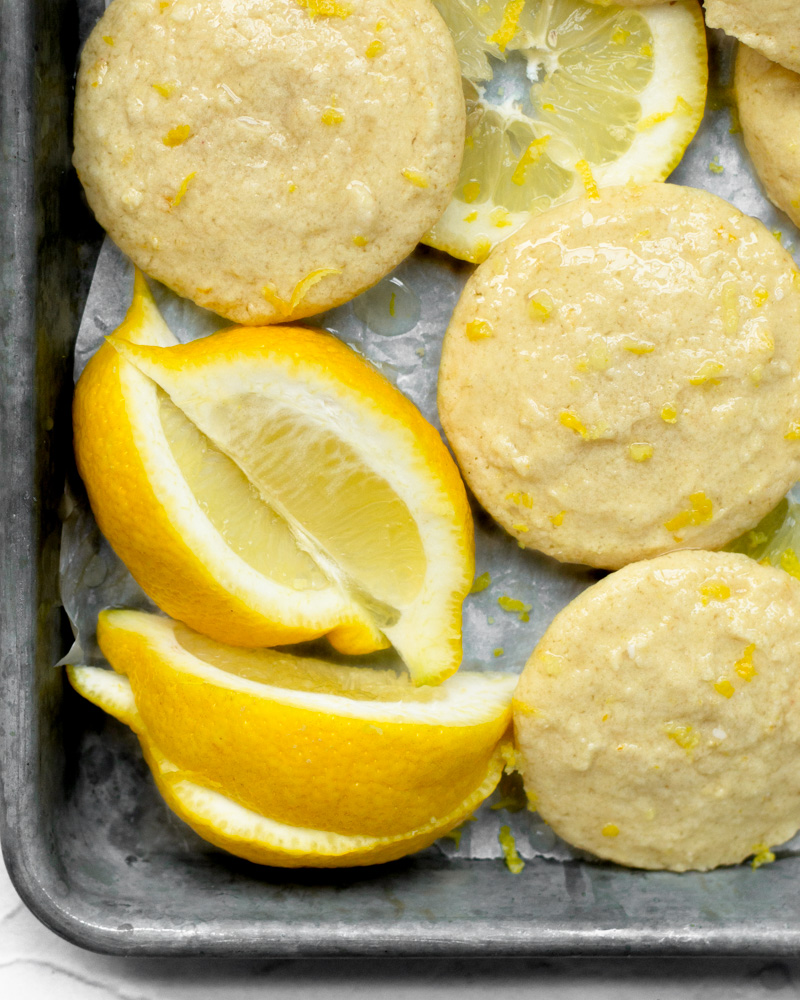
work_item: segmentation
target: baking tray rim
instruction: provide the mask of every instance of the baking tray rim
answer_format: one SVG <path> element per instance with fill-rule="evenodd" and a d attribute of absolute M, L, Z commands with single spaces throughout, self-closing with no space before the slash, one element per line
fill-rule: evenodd
<path fill-rule="evenodd" d="M 33 686 L 22 682 L 34 672 L 22 670 L 41 653 L 35 606 L 40 584 L 37 544 L 42 534 L 35 447 L 30 443 L 36 427 L 34 368 L 37 314 L 30 292 L 38 275 L 34 161 L 37 132 L 34 103 L 37 17 L 43 5 L 32 0 L 11 0 L 0 6 L 0 30 L 4 43 L 1 137 L 5 156 L 1 189 L 7 204 L 0 225 L 5 249 L 0 276 L 3 290 L 14 292 L 0 308 L 3 330 L 3 358 L 19 353 L 13 381 L 5 378 L 0 395 L 0 455 L 16 475 L 7 475 L 0 489 L 8 513 L 0 531 L 2 575 L 0 582 L 0 676 L 5 694 L 0 703 L 0 840 L 10 879 L 23 902 L 44 925 L 75 945 L 104 954 L 125 956 L 310 957 L 464 956 L 468 957 L 554 955 L 735 955 L 784 956 L 800 954 L 800 926 L 682 927 L 673 926 L 638 928 L 632 938 L 630 927 L 551 928 L 484 920 L 459 920 L 435 927 L 425 921 L 385 922 L 364 933 L 364 925 L 334 926 L 324 936 L 315 922 L 292 923 L 290 940 L 280 920 L 233 921 L 209 934 L 197 929 L 190 936 L 174 928 L 112 926 L 87 919 L 70 905 L 42 840 L 23 827 L 37 814 L 35 777 L 39 777 L 41 704 L 37 713 Z M 470 861 L 459 865 L 498 865 L 498 861 Z M 52 5 L 62 15 L 69 3 Z"/>

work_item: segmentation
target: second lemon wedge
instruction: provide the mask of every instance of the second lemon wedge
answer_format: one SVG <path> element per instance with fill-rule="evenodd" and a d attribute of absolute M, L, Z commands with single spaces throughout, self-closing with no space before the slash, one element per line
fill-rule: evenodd
<path fill-rule="evenodd" d="M 327 635 L 337 649 L 354 655 L 394 644 L 417 683 L 437 683 L 457 669 L 461 656 L 461 604 L 474 576 L 472 524 L 465 491 L 457 470 L 437 432 L 402 394 L 344 344 L 326 333 L 293 327 L 234 328 L 185 345 L 176 344 L 160 316 L 143 277 L 137 274 L 133 304 L 124 323 L 90 361 L 77 386 L 74 410 L 75 455 L 99 526 L 147 594 L 167 613 L 219 641 L 242 646 L 269 646 Z"/>
<path fill-rule="evenodd" d="M 133 611 L 109 611 L 101 613 L 97 640 L 118 674 L 92 667 L 69 667 L 69 676 L 77 691 L 136 730 L 159 787 L 171 807 L 206 838 L 242 856 L 272 864 L 364 864 L 396 857 L 422 847 L 468 816 L 497 785 L 510 749 L 503 741 L 509 727 L 514 676 L 461 672 L 438 687 L 416 688 L 407 676 L 392 671 L 337 665 L 272 650 L 245 650 L 216 643 L 167 618 Z"/>

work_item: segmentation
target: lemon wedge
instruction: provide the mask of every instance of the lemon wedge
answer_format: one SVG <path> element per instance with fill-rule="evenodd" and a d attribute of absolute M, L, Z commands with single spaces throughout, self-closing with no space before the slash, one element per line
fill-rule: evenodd
<path fill-rule="evenodd" d="M 515 676 L 461 672 L 437 687 L 416 688 L 406 675 L 390 671 L 340 665 L 272 650 L 246 650 L 219 644 L 170 619 L 135 611 L 102 612 L 98 627 L 98 642 L 117 673 L 79 665 L 67 669 L 76 690 L 136 731 L 157 783 L 169 805 L 201 835 L 233 853 L 264 863 L 283 865 L 368 864 L 395 858 L 426 845 L 467 817 L 495 789 L 511 749 L 507 741 Z"/>
<path fill-rule="evenodd" d="M 585 193 L 592 197 L 599 187 L 662 180 L 675 168 L 697 129 L 704 113 L 708 71 L 704 24 L 698 0 L 682 0 L 639 9 L 589 4 L 578 0 L 434 0 L 455 39 L 464 81 L 468 116 L 466 147 L 460 178 L 452 201 L 423 242 L 473 263 L 485 259 L 492 247 L 519 229 L 532 214 Z"/>
<path fill-rule="evenodd" d="M 436 431 L 406 398 L 345 345 L 326 333 L 293 327 L 235 328 L 179 346 L 163 323 L 143 277 L 137 274 L 133 303 L 125 322 L 91 360 L 75 389 L 74 432 L 77 462 L 99 526 L 140 585 L 163 611 L 214 638 L 240 646 L 271 646 L 325 635 L 340 651 L 356 655 L 394 644 L 417 683 L 437 683 L 457 669 L 461 658 L 461 606 L 474 574 L 472 520 L 460 475 Z"/>

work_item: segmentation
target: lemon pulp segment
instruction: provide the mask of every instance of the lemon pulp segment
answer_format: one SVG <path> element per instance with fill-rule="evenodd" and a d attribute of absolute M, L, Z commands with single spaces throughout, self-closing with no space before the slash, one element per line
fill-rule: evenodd
<path fill-rule="evenodd" d="M 295 590 L 321 589 L 329 585 L 329 581 L 311 557 L 300 548 L 286 521 L 267 505 L 239 467 L 216 447 L 172 402 L 163 390 L 157 389 L 159 416 L 166 440 L 182 474 L 201 508 L 230 548 L 259 573 Z"/>
<path fill-rule="evenodd" d="M 696 0 L 645 9 L 590 6 L 580 0 L 485 0 L 434 0 L 453 34 L 461 65 L 468 111 L 467 139 L 460 178 L 450 205 L 424 241 L 463 259 L 480 262 L 492 246 L 511 235 L 533 213 L 605 184 L 663 180 L 677 163 L 702 119 L 707 79 L 705 39 L 702 17 Z"/>
<path fill-rule="evenodd" d="M 222 450 L 234 460 L 261 495 L 287 518 L 302 539 L 321 550 L 323 560 L 374 607 L 376 600 L 397 609 L 415 599 L 425 575 L 426 559 L 419 533 L 406 505 L 382 476 L 371 470 L 348 441 L 317 419 L 264 394 L 245 393 L 216 401 L 192 412 L 199 425 L 204 427 Z"/>

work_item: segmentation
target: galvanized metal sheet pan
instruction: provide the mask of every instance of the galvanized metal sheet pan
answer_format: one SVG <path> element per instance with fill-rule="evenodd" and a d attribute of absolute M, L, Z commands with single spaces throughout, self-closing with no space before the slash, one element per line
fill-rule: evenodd
<path fill-rule="evenodd" d="M 2 135 L 5 158 L 2 278 L 3 295 L 2 496 L 7 517 L 2 527 L 2 660 L 3 844 L 12 878 L 29 906 L 56 931 L 89 948 L 124 954 L 307 955 L 623 953 L 793 953 L 800 944 L 800 863 L 793 843 L 778 851 L 778 862 L 754 872 L 746 866 L 700 875 L 631 871 L 595 861 L 569 848 L 532 814 L 485 807 L 457 844 L 448 839 L 410 858 L 381 867 L 329 873 L 258 868 L 213 849 L 170 814 L 155 791 L 133 735 L 73 694 L 53 665 L 70 647 L 55 585 L 60 557 L 64 598 L 85 660 L 100 663 L 92 632 L 97 609 L 111 602 L 145 606 L 147 601 L 97 533 L 71 462 L 69 400 L 73 373 L 122 316 L 130 289 L 130 264 L 108 243 L 93 268 L 99 238 L 81 207 L 68 167 L 71 76 L 79 34 L 87 32 L 102 8 L 101 0 L 83 3 L 77 12 L 67 3 L 32 5 L 12 1 L 2 7 L 0 26 L 5 44 Z M 435 382 L 442 332 L 469 268 L 422 248 L 379 286 L 355 302 L 315 320 L 367 355 L 435 421 Z M 466 666 L 519 670 L 553 614 L 595 577 L 519 549 L 476 508 L 479 571 L 490 571 L 494 586 L 468 600 L 465 612 Z M 790 248 L 798 233 L 763 199 L 724 101 L 732 46 L 716 35 L 712 39 L 712 99 L 701 131 L 673 179 L 711 190 L 765 221 Z M 167 318 L 183 340 L 216 328 L 215 319 L 157 288 Z M 527 867 L 515 876 L 503 864 L 496 834 L 502 823 L 510 824 Z M 532 605 L 528 622 L 505 614 L 496 603 L 503 593 Z M 78 313 L 93 275 L 75 352 Z M 393 291 L 397 308 L 389 323 L 387 301 Z"/>

